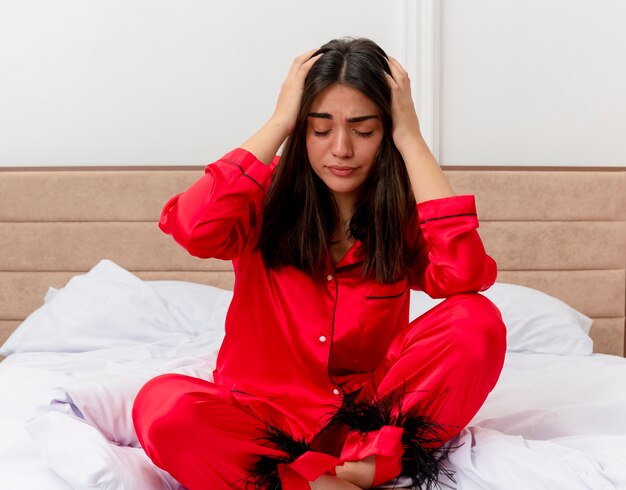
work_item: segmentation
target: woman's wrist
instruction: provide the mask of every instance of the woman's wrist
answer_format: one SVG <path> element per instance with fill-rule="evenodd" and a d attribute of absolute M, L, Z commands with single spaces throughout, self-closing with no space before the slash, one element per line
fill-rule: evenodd
<path fill-rule="evenodd" d="M 294 128 L 295 122 L 283 118 L 279 115 L 273 114 L 268 121 L 263 125 L 270 128 L 276 134 L 276 138 L 281 139 L 281 145 L 292 132 Z"/>
<path fill-rule="evenodd" d="M 419 135 L 416 135 L 411 138 L 405 140 L 403 146 L 398 148 L 402 156 L 406 166 L 414 196 L 417 203 L 443 197 L 453 196 L 454 192 L 434 156 L 423 138 Z"/>
<path fill-rule="evenodd" d="M 278 150 L 290 133 L 288 126 L 279 119 L 273 116 L 252 136 L 245 141 L 240 147 L 250 152 L 256 156 L 258 160 L 268 165 L 271 163 Z"/>
<path fill-rule="evenodd" d="M 412 132 L 401 138 L 398 138 L 398 142 L 393 141 L 405 160 L 412 155 L 419 153 L 431 153 L 429 148 L 421 133 L 417 132 L 418 133 Z"/>

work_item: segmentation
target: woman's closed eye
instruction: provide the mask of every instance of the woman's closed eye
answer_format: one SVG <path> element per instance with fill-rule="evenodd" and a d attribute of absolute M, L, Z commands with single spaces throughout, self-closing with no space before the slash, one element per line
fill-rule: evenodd
<path fill-rule="evenodd" d="M 353 129 L 353 130 L 358 136 L 366 138 L 369 137 L 373 136 L 374 132 L 373 130 L 367 131 L 360 131 L 356 129 Z"/>
<path fill-rule="evenodd" d="M 373 136 L 374 132 L 373 130 L 367 131 L 360 131 L 356 129 L 352 129 L 352 130 L 356 135 L 360 137 L 367 138 Z M 323 131 L 313 130 L 313 132 L 314 136 L 318 137 L 322 137 L 326 136 L 331 133 L 331 129 Z"/>
<path fill-rule="evenodd" d="M 313 130 L 313 134 L 317 137 L 322 137 L 328 135 L 330 132 L 330 128 L 329 130 L 321 131 Z"/>

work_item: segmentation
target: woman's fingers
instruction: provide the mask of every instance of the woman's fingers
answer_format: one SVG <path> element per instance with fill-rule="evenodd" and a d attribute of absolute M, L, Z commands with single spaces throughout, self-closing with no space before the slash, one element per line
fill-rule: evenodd
<path fill-rule="evenodd" d="M 278 123 L 286 127 L 289 133 L 293 130 L 298 113 L 306 76 L 312 66 L 322 54 L 312 56 L 318 49 L 312 49 L 294 58 L 288 74 L 281 87 L 273 116 Z"/>
<path fill-rule="evenodd" d="M 410 95 L 410 80 L 407 72 L 395 58 L 389 56 L 388 60 L 388 64 L 390 68 L 391 74 L 385 73 L 394 98 L 399 98 L 403 99 Z"/>
<path fill-rule="evenodd" d="M 315 56 L 314 56 L 303 63 L 300 67 L 298 74 L 302 76 L 302 78 L 305 78 L 308 72 L 313 65 L 323 54 L 324 53 L 321 53 Z M 312 51 L 315 52 L 316 50 Z"/>
<path fill-rule="evenodd" d="M 309 62 L 311 57 L 319 48 L 308 50 L 308 51 L 294 58 L 291 66 L 289 71 L 289 75 L 296 74 L 305 64 Z"/>
<path fill-rule="evenodd" d="M 389 85 L 392 90 L 392 91 L 398 87 L 398 85 L 394 78 L 392 76 L 385 72 L 385 75 Z"/>
<path fill-rule="evenodd" d="M 419 123 L 415 110 L 411 94 L 410 80 L 408 74 L 401 64 L 395 58 L 389 57 L 389 64 L 391 75 L 387 74 L 387 79 L 392 95 L 392 106 L 393 138 L 396 145 L 399 149 L 407 139 L 420 134 Z"/>
<path fill-rule="evenodd" d="M 318 48 L 314 48 L 309 50 L 308 50 L 297 57 L 296 56 L 296 60 L 300 60 L 301 65 L 304 61 L 309 60 L 314 53 L 320 49 Z"/>
<path fill-rule="evenodd" d="M 388 57 L 389 62 L 388 63 L 391 71 L 392 77 L 396 83 L 400 86 L 410 84 L 410 80 L 408 74 L 402 65 L 393 57 Z"/>
<path fill-rule="evenodd" d="M 302 87 L 307 74 L 311 67 L 322 55 L 322 52 L 316 56 L 311 57 L 318 49 L 312 49 L 295 58 L 294 59 L 284 83 L 288 85 L 294 83 L 299 86 Z"/>

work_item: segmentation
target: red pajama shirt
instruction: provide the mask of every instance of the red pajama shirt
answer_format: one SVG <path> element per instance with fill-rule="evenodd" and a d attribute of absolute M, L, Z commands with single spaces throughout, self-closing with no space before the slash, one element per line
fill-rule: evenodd
<path fill-rule="evenodd" d="M 255 246 L 260 232 L 264 199 L 278 157 L 268 166 L 243 149 L 236 149 L 205 168 L 205 174 L 186 191 L 169 199 L 162 212 L 159 227 L 195 257 L 232 260 L 235 273 L 233 297 L 226 319 L 224 340 L 218 355 L 213 383 L 177 375 L 164 375 L 149 382 L 138 395 L 133 414 L 140 441 L 151 459 L 190 489 L 245 487 L 247 467 L 262 454 L 276 454 L 254 436 L 269 420 L 299 440 L 312 441 L 347 394 L 360 390 L 380 397 L 402 387 L 405 407 L 420 406 L 444 428 L 443 441 L 453 437 L 469 422 L 499 378 L 505 348 L 504 330 L 498 309 L 478 293 L 494 284 L 497 269 L 494 260 L 486 254 L 479 235 L 474 197 L 469 194 L 420 202 L 407 234 L 418 259 L 409 276 L 390 285 L 362 279 L 363 256 L 358 239 L 337 265 L 328 260 L 321 281 L 292 267 L 268 270 Z M 340 456 L 310 450 L 290 464 L 279 465 L 282 488 L 309 488 L 308 483 L 343 462 L 377 455 L 377 483 L 400 474 L 401 428 L 386 426 L 366 434 L 355 432 L 345 438 Z M 423 290 L 434 298 L 449 298 L 409 324 L 409 289 Z"/>

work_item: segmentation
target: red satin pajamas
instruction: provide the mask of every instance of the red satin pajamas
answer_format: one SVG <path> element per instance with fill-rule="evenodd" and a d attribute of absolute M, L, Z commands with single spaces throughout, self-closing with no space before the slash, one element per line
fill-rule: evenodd
<path fill-rule="evenodd" d="M 417 413 L 435 422 L 435 439 L 442 443 L 453 437 L 471 420 L 499 378 L 505 351 L 505 331 L 499 310 L 479 293 L 494 284 L 497 264 L 486 254 L 480 238 L 473 195 L 457 196 L 421 202 L 407 233 L 418 261 L 407 277 L 390 285 L 361 278 L 362 255 L 358 240 L 336 265 L 328 259 L 323 281 L 290 267 L 268 270 L 255 246 L 261 222 L 263 200 L 278 158 L 268 167 L 246 151 L 238 148 L 205 168 L 205 174 L 186 191 L 167 201 L 158 224 L 192 255 L 203 258 L 213 257 L 234 261 L 235 284 L 213 382 L 173 374 L 160 376 L 148 382 L 139 392 L 132 413 L 140 443 L 152 460 L 190 490 L 264 486 L 250 476 L 255 464 L 274 461 L 282 489 L 309 489 L 309 483 L 343 463 L 376 455 L 376 485 L 401 474 L 407 455 L 407 424 L 389 422 L 404 420 L 399 414 Z M 355 426 L 335 426 L 329 422 L 350 403 L 375 403 L 385 400 L 399 401 L 385 406 L 393 417 L 366 429 Z M 409 324 L 409 289 L 421 290 L 444 301 Z M 280 429 L 303 449 L 289 456 L 281 445 L 268 443 L 268 427 Z"/>

